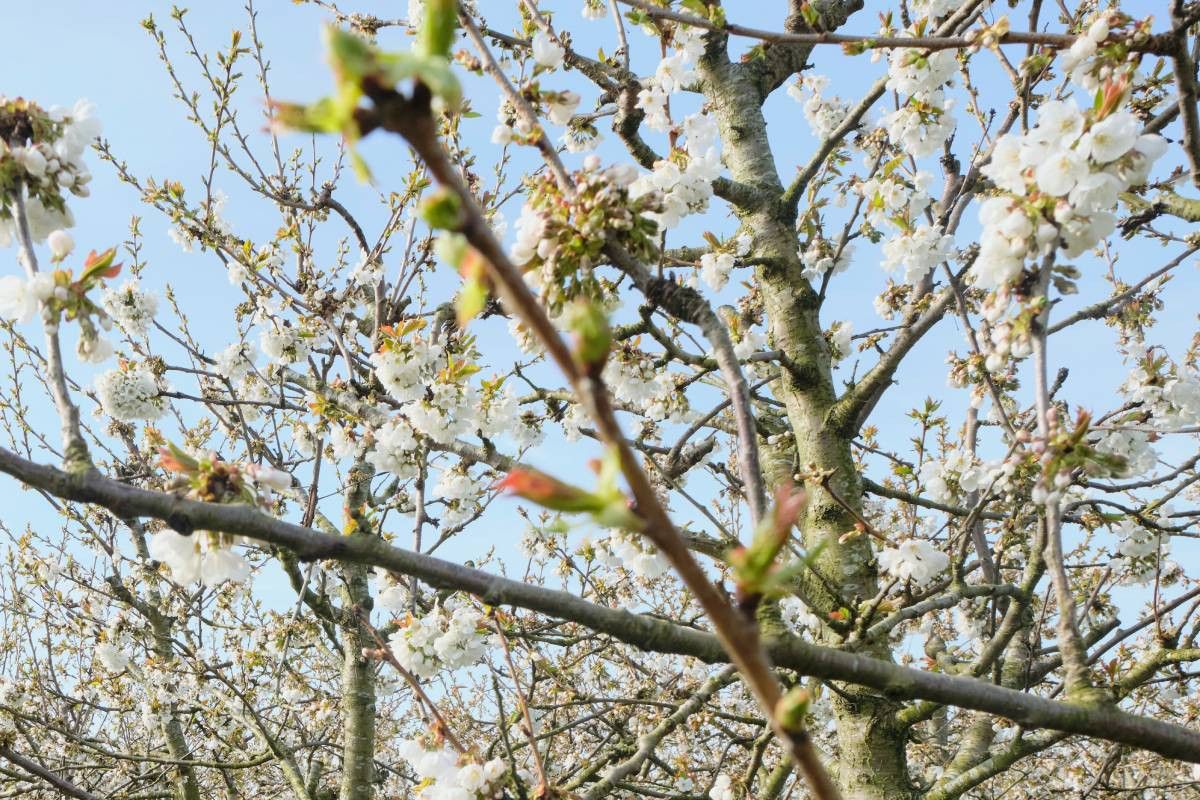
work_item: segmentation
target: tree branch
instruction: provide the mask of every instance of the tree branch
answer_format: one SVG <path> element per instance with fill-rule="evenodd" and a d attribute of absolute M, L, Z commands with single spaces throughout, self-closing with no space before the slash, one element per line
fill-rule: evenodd
<path fill-rule="evenodd" d="M 419 578 L 436 587 L 472 593 L 490 605 L 510 605 L 576 623 L 647 651 L 689 655 L 707 663 L 727 663 L 729 657 L 714 634 L 620 609 L 609 609 L 567 593 L 512 580 L 389 545 L 378 538 L 334 536 L 266 516 L 249 505 L 224 505 L 200 502 L 129 486 L 94 473 L 75 474 L 27 460 L 0 447 L 0 471 L 59 498 L 102 506 L 121 517 L 140 516 L 161 519 L 178 531 L 218 530 L 293 550 L 301 560 L 331 559 L 371 565 Z M 1108 707 L 1058 702 L 970 678 L 918 670 L 788 637 L 768 642 L 767 648 L 776 665 L 810 676 L 870 687 L 894 699 L 921 699 L 995 714 L 1031 728 L 1045 728 L 1112 741 L 1194 763 L 1200 763 L 1200 732 Z"/>

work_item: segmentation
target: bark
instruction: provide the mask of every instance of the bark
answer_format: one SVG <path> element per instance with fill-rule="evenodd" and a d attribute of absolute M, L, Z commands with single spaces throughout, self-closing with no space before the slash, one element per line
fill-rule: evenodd
<path fill-rule="evenodd" d="M 818 296 L 802 275 L 798 238 L 782 200 L 784 191 L 767 138 L 760 70 L 730 62 L 722 35 L 712 34 L 700 63 L 702 87 L 720 127 L 724 161 L 734 180 L 778 201 L 734 207 L 743 227 L 753 236 L 752 253 L 764 265 L 756 268 L 774 348 L 784 352 L 787 371 L 774 387 L 777 398 L 784 403 L 801 466 L 811 472 L 832 472 L 829 486 L 852 509 L 861 510 L 862 484 L 851 455 L 852 433 L 829 424 L 838 399 L 831 373 L 829 350 L 821 331 Z M 833 702 L 838 726 L 839 750 L 834 768 L 844 797 L 856 800 L 893 800 L 912 796 L 906 757 L 904 728 L 895 721 L 896 703 L 860 689 L 849 687 Z M 830 579 L 823 597 L 813 598 L 821 616 L 875 597 L 879 589 L 874 557 L 867 536 L 852 537 L 842 544 L 839 538 L 854 529 L 855 517 L 815 479 L 805 481 L 810 501 L 801 527 L 806 548 L 823 547 L 815 568 Z M 874 658 L 891 659 L 886 644 L 874 644 L 869 651 Z"/>
<path fill-rule="evenodd" d="M 363 657 L 363 647 L 375 647 L 362 625 L 357 618 L 346 620 L 342 627 L 341 643 L 343 651 L 342 685 L 343 725 L 343 767 L 339 800 L 369 800 L 373 796 L 375 728 L 375 685 L 374 662 Z M 367 581 L 368 570 L 364 565 L 349 564 L 342 569 L 344 585 L 342 596 L 347 608 L 358 606 L 369 599 Z"/>
<path fill-rule="evenodd" d="M 367 565 L 347 563 L 341 566 L 342 579 L 341 598 L 342 602 L 341 643 L 342 652 L 343 764 L 338 800 L 371 800 L 374 788 L 375 708 L 375 681 L 374 662 L 363 655 L 364 648 L 374 648 L 376 644 L 368 632 L 366 622 L 370 609 L 368 578 L 369 571 Z M 372 472 L 369 466 L 361 462 L 356 464 L 351 477 L 351 490 L 347 498 L 347 513 L 353 523 L 350 538 L 374 536 L 364 513 Z"/>
<path fill-rule="evenodd" d="M 401 574 L 415 576 L 434 587 L 469 592 L 491 606 L 511 605 L 571 622 L 647 651 L 691 656 L 707 663 L 729 663 L 729 655 L 714 634 L 665 620 L 596 604 L 570 593 L 513 580 L 387 544 L 378 537 L 332 535 L 271 517 L 248 505 L 207 503 L 130 486 L 94 473 L 79 474 L 32 462 L 0 447 L 0 471 L 63 499 L 105 507 L 121 518 L 148 517 L 164 520 L 176 531 L 220 530 L 293 551 L 300 560 L 333 560 L 379 567 Z M 1123 744 L 1169 757 L 1200 764 L 1200 734 L 1186 727 L 1126 712 L 1112 706 L 1078 706 L 1003 687 L 975 678 L 910 668 L 866 655 L 788 637 L 766 643 L 773 663 L 815 678 L 868 687 L 895 701 L 918 699 L 991 713 L 1018 723 L 1027 729 L 1047 728 Z"/>

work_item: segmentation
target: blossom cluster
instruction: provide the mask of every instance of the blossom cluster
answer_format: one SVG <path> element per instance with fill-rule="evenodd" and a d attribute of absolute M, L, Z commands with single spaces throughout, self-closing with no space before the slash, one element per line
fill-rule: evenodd
<path fill-rule="evenodd" d="M 158 310 L 158 297 L 152 292 L 143 291 L 136 280 L 125 281 L 121 287 L 107 289 L 102 298 L 102 305 L 107 314 L 123 329 L 131 335 L 145 336 Z"/>
<path fill-rule="evenodd" d="M 99 374 L 95 379 L 96 393 L 104 412 L 115 419 L 123 421 L 145 420 L 150 421 L 156 420 L 166 412 L 167 406 L 159 381 L 147 366 L 124 363 L 119 367 Z"/>
<path fill-rule="evenodd" d="M 264 328 L 260 333 L 259 347 L 262 353 L 274 363 L 285 366 L 306 359 L 311 349 L 311 335 L 301 328 L 289 325 L 272 325 Z"/>
<path fill-rule="evenodd" d="M 816 137 L 823 139 L 833 134 L 840 125 L 844 123 L 850 111 L 850 105 L 839 97 L 828 98 L 822 95 L 829 85 L 830 79 L 823 75 L 809 74 L 802 76 L 787 88 L 788 95 L 803 105 L 803 112 L 811 130 Z M 806 88 L 810 94 L 805 93 Z"/>
<path fill-rule="evenodd" d="M 80 197 L 88 196 L 91 176 L 83 161 L 84 150 L 100 134 L 100 124 L 94 113 L 94 104 L 80 99 L 72 109 L 54 106 L 47 110 L 30 101 L 0 95 L 0 246 L 9 246 L 15 233 L 13 213 L 10 205 L 15 194 L 22 191 L 27 194 L 26 209 L 31 235 L 35 241 L 45 240 L 53 231 L 72 226 L 73 219 L 63 193 L 67 192 Z"/>
<path fill-rule="evenodd" d="M 931 272 L 938 264 L 951 259 L 954 253 L 953 238 L 934 226 L 925 223 L 905 231 L 902 235 L 892 238 L 885 242 L 882 248 L 884 258 L 882 265 L 886 271 L 891 272 L 898 268 L 903 270 L 904 283 L 915 284 Z"/>
<path fill-rule="evenodd" d="M 594 549 L 595 556 L 603 564 L 611 568 L 623 567 L 639 577 L 647 579 L 657 578 L 669 572 L 670 568 L 669 562 L 641 535 L 624 531 L 614 530 L 611 536 L 597 543 Z"/>
<path fill-rule="evenodd" d="M 818 280 L 827 274 L 836 275 L 846 271 L 852 262 L 854 251 L 853 245 L 847 244 L 839 246 L 830 240 L 818 235 L 811 238 L 806 246 L 802 246 L 799 256 L 804 267 L 803 276 L 810 282 Z"/>
<path fill-rule="evenodd" d="M 1114 557 L 1109 564 L 1125 584 L 1145 585 L 1155 580 L 1155 576 L 1169 571 L 1165 563 L 1171 551 L 1171 538 L 1168 533 L 1152 530 L 1125 516 L 1114 528 L 1112 532 L 1117 538 Z M 1160 516 L 1160 521 L 1169 524 L 1169 519 L 1165 516 L 1171 512 L 1168 506 Z"/>
<path fill-rule="evenodd" d="M 880 568 L 901 582 L 910 582 L 918 587 L 926 585 L 946 570 L 949 565 L 949 556 L 926 539 L 909 538 L 902 541 L 895 547 L 884 548 L 877 555 Z"/>
<path fill-rule="evenodd" d="M 638 178 L 629 188 L 630 198 L 635 199 L 651 196 L 661 198 L 661 209 L 647 211 L 645 216 L 656 221 L 660 230 L 666 231 L 675 228 L 685 216 L 706 210 L 712 195 L 712 181 L 719 177 L 722 170 L 717 123 L 710 114 L 698 113 L 686 117 L 681 126 L 684 139 L 682 148 L 673 150 L 670 157 L 655 161 L 652 172 Z"/>
<path fill-rule="evenodd" d="M 737 258 L 745 258 L 750 252 L 752 241 L 750 235 L 742 234 L 736 238 L 724 248 L 716 251 L 703 254 L 700 259 L 700 278 L 713 289 L 719 291 L 726 285 Z"/>
<path fill-rule="evenodd" d="M 603 248 L 610 241 L 620 242 L 634 257 L 647 258 L 656 251 L 656 217 L 664 208 L 663 195 L 644 186 L 635 193 L 636 169 L 628 164 L 600 169 L 600 159 L 589 155 L 582 169 L 573 175 L 573 195 L 567 198 L 552 177 L 542 176 L 529 182 L 527 200 L 515 225 L 516 236 L 509 255 L 513 262 L 524 271 L 527 281 L 541 290 L 552 312 L 559 313 L 564 302 L 585 293 L 595 299 L 602 299 L 591 268 L 600 262 Z"/>
<path fill-rule="evenodd" d="M 424 800 L 480 800 L 501 796 L 507 768 L 503 759 L 495 758 L 481 763 L 469 756 L 459 754 L 445 746 L 431 748 L 419 739 L 411 739 L 402 743 L 399 750 L 400 757 L 409 764 L 417 775 L 420 787 L 415 796 Z"/>
<path fill-rule="evenodd" d="M 1146 356 L 1133 368 L 1121 388 L 1122 392 L 1133 405 L 1150 412 L 1149 423 L 1163 430 L 1167 430 L 1200 424 L 1200 374 L 1195 371 L 1168 364 L 1165 357 Z"/>
<path fill-rule="evenodd" d="M 919 474 L 923 494 L 938 502 L 947 503 L 955 501 L 959 492 L 969 493 L 986 489 L 990 486 L 995 491 L 1004 491 L 1010 488 L 1019 463 L 1018 457 L 988 462 L 979 462 L 966 450 L 955 450 L 942 460 L 930 459 L 922 464 Z"/>
<path fill-rule="evenodd" d="M 607 362 L 602 374 L 606 385 L 618 401 L 638 410 L 640 414 L 650 421 L 670 420 L 674 422 L 686 422 L 691 415 L 686 393 L 678 391 L 677 377 L 669 371 L 656 366 L 648 356 L 633 349 L 624 347 L 618 349 Z"/>
<path fill-rule="evenodd" d="M 389 646 L 398 663 L 418 677 L 426 678 L 433 677 L 442 668 L 455 669 L 474 665 L 482 659 L 487 649 L 488 636 L 480 631 L 480 618 L 478 612 L 468 606 L 461 606 L 448 613 L 445 608 L 438 608 L 423 617 L 409 615 L 404 625 L 389 637 Z"/>
<path fill-rule="evenodd" d="M 1003 192 L 983 202 L 979 214 L 983 229 L 979 256 L 971 271 L 976 285 L 991 289 L 1007 286 L 1021 274 L 1027 260 L 1061 249 L 1066 258 L 1077 258 L 1113 231 L 1117 219 L 1113 213 L 1120 193 L 1145 181 L 1155 160 L 1166 150 L 1165 140 L 1156 134 L 1140 134 L 1140 124 L 1130 111 L 1116 107 L 1119 97 L 1084 113 L 1073 100 L 1048 101 L 1038 109 L 1037 124 L 1023 134 L 1008 133 L 996 140 L 991 160 L 981 171 Z"/>
<path fill-rule="evenodd" d="M 939 264 L 954 256 L 953 238 L 937 226 L 921 221 L 921 216 L 930 206 L 929 186 L 932 180 L 930 173 L 918 169 L 906 177 L 899 168 L 905 156 L 898 156 L 885 164 L 867 179 L 858 182 L 856 187 L 865 202 L 865 217 L 872 227 L 878 229 L 886 222 L 899 228 L 898 234 L 884 242 L 882 267 L 889 273 L 901 268 L 903 282 L 910 285 L 918 283 Z"/>
<path fill-rule="evenodd" d="M 668 106 L 670 95 L 695 82 L 698 78 L 693 67 L 703 51 L 702 30 L 677 23 L 671 30 L 671 45 L 673 52 L 661 60 L 654 75 L 647 80 L 638 95 L 637 106 L 645 115 L 645 125 L 652 130 L 667 132 L 671 130 L 671 121 L 668 111 Z"/>
<path fill-rule="evenodd" d="M 882 121 L 890 141 L 904 152 L 916 158 L 921 158 L 936 153 L 954 131 L 955 125 L 951 111 L 954 100 L 947 98 L 942 87 L 949 82 L 957 66 L 957 55 L 951 50 L 924 52 L 917 48 L 894 48 L 889 56 L 887 89 L 897 92 L 903 98 L 899 107 L 885 116 Z"/>

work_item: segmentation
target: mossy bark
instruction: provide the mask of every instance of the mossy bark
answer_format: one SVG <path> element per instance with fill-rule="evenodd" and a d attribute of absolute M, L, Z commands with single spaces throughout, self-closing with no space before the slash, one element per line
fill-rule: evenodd
<path fill-rule="evenodd" d="M 815 565 L 826 589 L 809 598 L 818 614 L 827 615 L 843 607 L 851 609 L 878 592 L 878 576 L 868 536 L 854 536 L 841 543 L 842 535 L 854 529 L 856 519 L 842 504 L 861 510 L 862 484 L 851 454 L 851 434 L 835 430 L 828 420 L 838 397 L 831 372 L 830 353 L 822 332 L 817 294 L 802 274 L 797 233 L 786 209 L 778 200 L 784 191 L 768 141 L 762 108 L 762 89 L 755 72 L 729 60 L 720 37 L 711 37 L 700 66 L 702 88 L 721 131 L 723 159 L 734 181 L 747 187 L 759 201 L 734 206 L 744 230 L 752 236 L 752 253 L 763 265 L 755 268 L 773 347 L 785 353 L 786 373 L 772 385 L 776 396 L 784 404 L 801 469 L 832 473 L 828 483 L 836 498 L 816 480 L 806 480 L 809 501 L 802 528 L 806 548 L 822 548 Z M 835 763 L 830 765 L 847 800 L 894 800 L 913 796 L 905 753 L 906 733 L 894 720 L 896 704 L 861 689 L 846 686 L 834 702 L 839 745 Z M 869 652 L 876 658 L 891 659 L 886 645 L 874 645 Z"/>
<path fill-rule="evenodd" d="M 341 566 L 341 618 L 343 741 L 343 761 L 338 800 L 371 800 L 374 791 L 375 773 L 374 763 L 376 702 L 375 661 L 364 656 L 364 650 L 377 647 L 368 626 L 371 601 L 368 583 L 369 568 L 364 565 L 346 563 Z M 356 463 L 348 482 L 351 488 L 346 500 L 346 510 L 350 537 L 371 537 L 375 534 L 365 513 L 369 492 L 369 482 L 374 473 L 369 465 L 361 461 Z"/>
<path fill-rule="evenodd" d="M 371 800 L 374 786 L 375 711 L 376 699 L 374 662 L 363 656 L 363 649 L 376 646 L 369 638 L 364 626 L 356 619 L 347 619 L 342 626 L 341 644 L 343 651 L 342 687 L 343 725 L 343 769 L 339 796 L 340 800 Z M 368 569 L 360 565 L 346 565 L 343 569 L 343 605 L 344 609 L 359 608 L 369 600 L 367 580 Z"/>

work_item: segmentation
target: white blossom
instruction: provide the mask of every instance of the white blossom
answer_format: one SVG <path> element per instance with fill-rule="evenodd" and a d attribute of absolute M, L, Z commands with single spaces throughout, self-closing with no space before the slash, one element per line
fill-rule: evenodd
<path fill-rule="evenodd" d="M 96 391 L 105 413 L 116 419 L 124 421 L 142 420 L 153 421 L 162 416 L 167 408 L 166 398 L 160 397 L 160 388 L 156 379 L 145 367 L 136 366 L 123 369 L 112 369 L 97 376 L 95 380 Z"/>
<path fill-rule="evenodd" d="M 105 310 L 124 330 L 132 335 L 145 336 L 158 310 L 158 296 L 151 292 L 142 291 L 138 280 L 128 280 L 118 289 L 108 289 L 103 293 L 102 304 Z"/>
<path fill-rule="evenodd" d="M 877 556 L 881 568 L 900 581 L 911 582 L 919 586 L 925 585 L 945 571 L 949 564 L 949 557 L 925 539 L 904 539 L 896 548 L 884 548 Z"/>
<path fill-rule="evenodd" d="M 536 63 L 543 68 L 550 70 L 557 69 L 562 63 L 565 52 L 562 46 L 558 43 L 545 31 L 539 30 L 532 38 L 532 52 Z"/>

